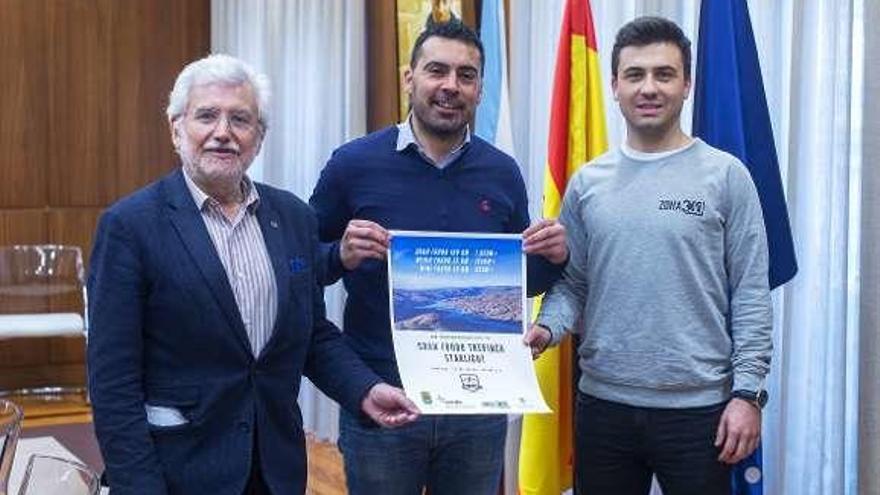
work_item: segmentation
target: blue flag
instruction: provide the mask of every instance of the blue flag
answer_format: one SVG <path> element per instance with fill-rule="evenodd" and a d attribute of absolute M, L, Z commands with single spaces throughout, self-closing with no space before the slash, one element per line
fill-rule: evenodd
<path fill-rule="evenodd" d="M 713 146 L 733 154 L 747 166 L 758 191 L 763 212 L 769 248 L 769 285 L 774 288 L 790 280 L 797 273 L 797 265 L 772 131 L 754 37 L 746 0 L 703 0 L 701 6 L 695 89 L 693 129 L 694 134 Z M 737 495 L 763 495 L 762 452 L 760 446 L 755 452 L 735 466 L 732 473 L 732 494 Z"/>
<path fill-rule="evenodd" d="M 507 51 L 506 46 L 504 0 L 484 0 L 482 3 L 480 37 L 484 47 L 485 57 L 482 94 L 482 99 L 476 111 L 475 134 L 511 156 L 514 154 L 507 79 Z"/>
<path fill-rule="evenodd" d="M 749 169 L 761 201 L 769 247 L 769 280 L 771 289 L 783 284 L 797 273 L 797 265 L 761 73 L 746 0 L 703 0 L 701 7 L 695 90 L 693 128 L 694 134 L 713 146 L 728 152 L 740 159 Z"/>

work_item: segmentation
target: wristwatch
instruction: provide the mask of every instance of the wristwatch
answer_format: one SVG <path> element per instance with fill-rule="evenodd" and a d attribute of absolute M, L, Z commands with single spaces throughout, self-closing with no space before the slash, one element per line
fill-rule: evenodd
<path fill-rule="evenodd" d="M 744 390 L 736 390 L 731 393 L 731 396 L 748 402 L 760 410 L 765 406 L 769 398 L 769 395 L 766 390 L 760 389 L 756 391 L 748 390 Z"/>

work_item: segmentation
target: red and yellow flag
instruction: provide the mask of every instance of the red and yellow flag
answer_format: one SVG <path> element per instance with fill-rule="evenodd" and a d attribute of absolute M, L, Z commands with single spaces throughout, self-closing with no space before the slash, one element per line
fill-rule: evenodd
<path fill-rule="evenodd" d="M 551 106 L 548 160 L 545 171 L 543 214 L 545 218 L 555 218 L 559 215 L 563 196 L 569 179 L 581 165 L 607 150 L 607 138 L 596 39 L 589 0 L 568 0 L 565 7 L 558 49 Z M 536 371 L 544 397 L 555 413 L 548 415 L 526 415 L 523 424 L 519 463 L 519 494 L 524 495 L 556 495 L 572 487 L 573 447 L 572 353 L 570 339 L 566 338 L 562 345 L 547 350 L 536 362 Z M 540 304 L 537 300 L 536 311 Z"/>

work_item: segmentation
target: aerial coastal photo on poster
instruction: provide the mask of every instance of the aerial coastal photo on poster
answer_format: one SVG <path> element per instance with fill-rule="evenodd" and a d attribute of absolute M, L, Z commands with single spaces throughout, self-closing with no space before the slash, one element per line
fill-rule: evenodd
<path fill-rule="evenodd" d="M 398 367 L 406 394 L 416 401 L 423 414 L 500 414 L 550 411 L 540 394 L 529 349 L 522 342 L 525 325 L 525 257 L 522 250 L 522 237 L 516 234 L 496 234 L 417 232 L 392 231 L 388 261 L 389 303 L 392 335 Z"/>
<path fill-rule="evenodd" d="M 411 330 L 504 333 L 523 333 L 523 292 L 521 243 L 518 238 L 511 239 L 485 238 L 477 239 L 419 236 L 397 234 L 394 238 L 394 250 L 392 278 L 394 330 Z"/>

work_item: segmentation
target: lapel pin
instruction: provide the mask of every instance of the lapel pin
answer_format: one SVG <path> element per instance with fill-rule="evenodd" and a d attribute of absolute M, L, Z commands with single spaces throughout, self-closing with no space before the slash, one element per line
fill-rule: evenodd
<path fill-rule="evenodd" d="M 270 226 L 273 228 L 278 228 L 278 224 L 277 221 L 273 220 L 270 221 Z"/>

